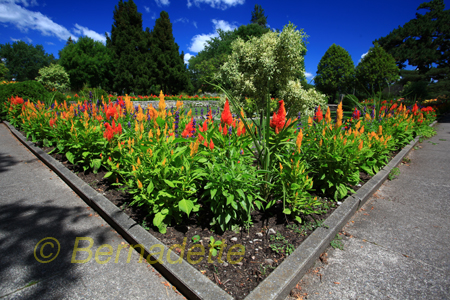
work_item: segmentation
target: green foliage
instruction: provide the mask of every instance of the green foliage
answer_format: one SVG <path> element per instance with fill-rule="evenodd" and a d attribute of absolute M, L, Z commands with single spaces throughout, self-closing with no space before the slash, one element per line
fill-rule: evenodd
<path fill-rule="evenodd" d="M 270 242 L 272 242 L 270 245 L 271 250 L 277 253 L 278 254 L 284 254 L 288 256 L 294 252 L 295 248 L 281 233 L 277 232 L 276 235 L 271 235 L 270 238 Z"/>
<path fill-rule="evenodd" d="M 7 73 L 8 75 L 9 70 L 1 60 L 0 62 L 0 81 L 4 81 L 6 78 Z"/>
<path fill-rule="evenodd" d="M 49 92 L 45 88 L 41 83 L 33 80 L 29 81 L 19 82 L 18 83 L 3 85 L 0 86 L 0 100 L 3 104 L 6 100 L 13 96 L 18 96 L 24 99 L 24 100 L 29 99 L 34 102 L 36 102 L 39 100 L 43 101 L 47 100 L 50 96 Z"/>
<path fill-rule="evenodd" d="M 51 96 L 50 97 L 52 100 L 57 102 L 58 103 L 62 103 L 67 99 L 66 95 L 58 91 L 55 91 L 50 93 Z"/>
<path fill-rule="evenodd" d="M 80 37 L 75 44 L 70 38 L 63 49 L 59 53 L 60 56 L 59 63 L 66 70 L 69 75 L 72 89 L 78 91 L 86 84 L 92 87 L 101 87 L 104 89 L 112 89 L 115 70 L 115 63 L 114 63 L 112 50 L 108 48 L 102 43 L 86 36 L 87 37 Z"/>
<path fill-rule="evenodd" d="M 187 70 L 184 63 L 184 53 L 179 54 L 179 46 L 175 42 L 172 31 L 172 25 L 167 12 L 162 11 L 159 18 L 156 20 L 154 28 L 151 35 L 151 43 L 153 54 L 153 59 L 156 64 L 155 74 L 154 74 L 157 86 L 167 94 L 175 94 L 188 89 L 194 89 L 190 87 L 190 81 Z"/>
<path fill-rule="evenodd" d="M 416 10 L 426 10 L 425 14 L 416 13 L 416 18 L 411 20 L 395 29 L 386 36 L 379 39 L 374 42 L 378 42 L 386 51 L 392 55 L 400 68 L 406 67 L 406 62 L 417 69 L 418 76 L 416 80 L 405 79 L 403 83 L 410 81 L 424 81 L 430 83 L 429 90 L 434 97 L 440 94 L 448 94 L 450 83 L 448 75 L 450 72 L 450 68 L 448 63 L 450 44 L 450 10 L 445 10 L 445 4 L 443 0 L 433 0 L 433 1 L 422 3 Z"/>
<path fill-rule="evenodd" d="M 330 246 L 334 248 L 332 249 L 337 249 L 344 250 L 344 245 L 342 241 L 342 237 L 337 234 L 335 238 L 330 242 Z"/>
<path fill-rule="evenodd" d="M 205 161 L 205 178 L 206 182 L 204 198 L 206 203 L 208 203 L 214 216 L 211 224 L 222 232 L 231 228 L 235 225 L 243 225 L 248 229 L 252 223 L 251 214 L 254 210 L 255 205 L 260 209 L 262 206 L 258 192 L 259 194 L 261 176 L 259 176 L 255 167 L 245 162 L 251 160 L 251 157 L 242 156 L 236 149 L 232 149 L 227 153 L 216 157 L 212 157 L 210 161 Z"/>
<path fill-rule="evenodd" d="M 382 90 L 390 84 L 396 81 L 399 77 L 399 70 L 393 57 L 380 46 L 376 42 L 373 48 L 372 46 L 366 55 L 362 58 L 360 63 L 356 66 L 356 77 L 357 81 L 356 86 L 362 93 L 367 92 L 374 94 L 374 93 Z"/>
<path fill-rule="evenodd" d="M 87 99 L 92 99 L 93 101 L 100 100 L 101 100 L 102 96 L 105 101 L 108 99 L 109 95 L 106 91 L 100 88 L 91 88 L 88 86 L 84 86 L 83 88 L 78 94 L 83 97 Z"/>
<path fill-rule="evenodd" d="M 259 5 L 255 4 L 254 10 L 252 13 L 251 23 L 256 24 L 257 24 L 262 27 L 266 28 L 267 26 L 267 16 L 264 15 L 264 9 L 262 9 L 261 5 Z"/>
<path fill-rule="evenodd" d="M 400 173 L 400 171 L 398 167 L 394 167 L 396 168 L 393 168 L 390 172 L 388 176 L 388 179 L 391 180 L 395 179 Z"/>
<path fill-rule="evenodd" d="M 56 60 L 52 54 L 45 53 L 43 46 L 39 45 L 34 46 L 23 41 L 18 41 L 11 44 L 8 43 L 0 45 L 0 58 L 5 59 L 6 67 L 10 70 L 6 75 L 6 79 L 10 82 L 13 78 L 17 81 L 21 81 L 34 80 L 39 74 L 40 69 L 56 62 Z"/>
<path fill-rule="evenodd" d="M 329 48 L 321 59 L 318 66 L 317 74 L 314 79 L 317 89 L 323 93 L 334 98 L 337 93 L 342 94 L 351 93 L 355 72 L 355 70 L 353 62 L 348 52 L 343 48 L 334 44 Z"/>
<path fill-rule="evenodd" d="M 50 66 L 41 68 L 39 71 L 39 76 L 35 79 L 39 82 L 42 83 L 47 90 L 52 91 L 56 90 L 61 92 L 69 88 L 70 83 L 69 76 L 62 66 L 57 64 L 51 64 Z"/>
<path fill-rule="evenodd" d="M 428 87 L 428 83 L 424 81 L 412 81 L 414 82 L 409 81 L 404 85 L 402 93 L 402 97 L 404 97 L 408 99 L 420 99 L 424 100 L 428 98 L 429 94 Z"/>
<path fill-rule="evenodd" d="M 210 251 L 212 255 L 213 256 L 217 256 L 218 252 L 216 251 L 221 248 L 223 244 L 222 241 L 216 241 L 211 235 L 210 239 L 209 248 L 210 246 Z"/>

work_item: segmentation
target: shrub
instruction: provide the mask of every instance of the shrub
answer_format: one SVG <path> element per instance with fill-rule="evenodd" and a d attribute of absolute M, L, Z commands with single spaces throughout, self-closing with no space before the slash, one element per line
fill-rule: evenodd
<path fill-rule="evenodd" d="M 18 96 L 26 100 L 28 99 L 34 102 L 37 102 L 37 100 L 45 101 L 49 98 L 49 94 L 42 84 L 36 81 L 32 80 L 33 81 L 28 81 L 20 82 L 12 84 L 4 84 L 0 85 L 0 105 L 1 107 L 0 112 L 3 108 L 6 101 L 13 96 Z"/>
<path fill-rule="evenodd" d="M 39 71 L 39 76 L 35 79 L 39 82 L 43 84 L 45 88 L 46 88 L 50 91 L 63 91 L 69 88 L 70 83 L 69 76 L 65 70 L 61 65 L 55 64 L 51 64 L 50 66 L 41 68 Z"/>
<path fill-rule="evenodd" d="M 102 95 L 105 101 L 106 100 L 107 100 L 109 95 L 106 91 L 100 88 L 89 88 L 88 86 L 84 86 L 82 90 L 78 93 L 79 95 L 84 97 L 87 99 L 89 99 L 92 92 L 92 100 L 95 101 L 100 99 L 101 100 Z"/>

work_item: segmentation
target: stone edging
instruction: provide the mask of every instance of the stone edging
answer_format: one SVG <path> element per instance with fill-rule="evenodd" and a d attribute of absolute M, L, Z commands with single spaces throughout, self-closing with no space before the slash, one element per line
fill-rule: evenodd
<path fill-rule="evenodd" d="M 179 264 L 172 264 L 168 263 L 166 254 L 169 249 L 161 242 L 124 213 L 105 197 L 96 191 L 59 162 L 29 141 L 8 122 L 4 121 L 10 130 L 26 147 L 65 181 L 87 204 L 93 208 L 120 234 L 131 244 L 142 244 L 145 248 L 145 256 L 149 255 L 149 250 L 152 245 L 163 245 L 164 249 L 163 262 L 152 265 L 182 293 L 190 299 L 234 299 L 230 295 L 212 282 L 184 260 Z M 391 170 L 396 167 L 418 142 L 420 137 L 417 137 L 406 146 L 384 167 L 354 194 L 346 198 L 340 206 L 324 221 L 323 226 L 318 228 L 262 282 L 245 298 L 246 300 L 267 299 L 285 299 L 290 292 L 329 245 L 336 235 L 344 226 L 357 210 L 371 197 L 387 178 Z M 172 261 L 177 261 L 180 257 L 171 251 L 170 256 Z M 436 121 L 429 125 L 433 126 L 438 122 Z M 157 259 L 151 255 L 152 260 Z"/>

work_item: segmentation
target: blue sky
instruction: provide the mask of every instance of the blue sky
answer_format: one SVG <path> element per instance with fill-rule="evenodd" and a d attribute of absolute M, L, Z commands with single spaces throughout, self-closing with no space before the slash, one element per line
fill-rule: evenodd
<path fill-rule="evenodd" d="M 290 21 L 308 35 L 307 53 L 305 63 L 307 77 L 310 81 L 316 73 L 319 61 L 329 47 L 334 43 L 341 46 L 349 52 L 356 66 L 364 53 L 372 46 L 372 41 L 387 34 L 415 17 L 416 8 L 426 0 L 368 0 L 314 1 L 294 0 L 290 1 L 250 0 L 135 0 L 138 10 L 142 14 L 143 26 L 152 29 L 161 11 L 167 11 L 173 26 L 173 34 L 177 43 L 187 59 L 203 49 L 204 41 L 215 35 L 216 29 L 230 30 L 249 23 L 255 4 L 261 5 L 265 12 L 269 27 L 280 29 Z M 100 41 L 105 42 L 105 32 L 110 32 L 113 21 L 113 11 L 119 1 L 85 0 L 74 1 L 54 0 L 0 0 L 0 44 L 11 43 L 19 39 L 34 45 L 41 44 L 47 53 L 53 53 L 58 59 L 58 51 L 63 48 L 69 36 L 76 38 L 85 35 Z M 446 10 L 450 0 L 445 0 Z"/>

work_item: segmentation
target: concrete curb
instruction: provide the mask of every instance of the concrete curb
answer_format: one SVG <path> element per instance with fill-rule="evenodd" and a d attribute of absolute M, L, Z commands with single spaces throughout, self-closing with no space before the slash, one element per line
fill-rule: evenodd
<path fill-rule="evenodd" d="M 232 297 L 212 282 L 184 260 L 179 264 L 170 264 L 167 260 L 167 254 L 168 248 L 161 242 L 140 226 L 102 195 L 97 192 L 59 162 L 29 141 L 5 120 L 5 123 L 13 134 L 31 151 L 57 174 L 89 205 L 93 208 L 132 245 L 142 244 L 145 248 L 145 255 L 149 255 L 154 262 L 157 258 L 151 255 L 152 245 L 163 245 L 164 253 L 162 262 L 154 264 L 155 268 L 180 291 L 190 299 L 233 299 Z M 387 178 L 391 170 L 396 167 L 418 142 L 420 137 L 417 137 L 406 146 L 383 168 L 354 194 L 346 198 L 343 202 L 324 222 L 322 227 L 318 228 L 261 283 L 245 298 L 246 300 L 269 299 L 285 299 L 290 292 L 329 245 L 334 238 L 358 209 L 371 197 Z M 179 256 L 171 252 L 169 258 L 173 261 L 179 260 Z M 429 125 L 433 126 L 438 122 L 436 121 Z"/>
<path fill-rule="evenodd" d="M 358 209 L 366 203 L 387 178 L 391 170 L 399 165 L 403 159 L 417 143 L 420 137 L 417 137 L 406 146 L 384 167 L 358 190 L 354 195 L 347 197 L 339 207 L 324 221 L 323 226 L 318 228 L 290 255 L 261 283 L 244 299 L 247 300 L 270 299 L 282 300 L 286 298 L 290 292 L 297 284 L 314 263 L 330 244 L 330 243 Z M 438 122 L 436 121 L 429 125 L 433 126 Z"/>
<path fill-rule="evenodd" d="M 145 249 L 145 257 L 155 263 L 153 266 L 182 293 L 190 299 L 225 299 L 230 300 L 234 298 L 223 290 L 198 271 L 191 265 L 184 260 L 180 263 L 174 264 L 168 262 L 168 257 L 172 262 L 178 261 L 179 257 L 172 251 L 168 254 L 169 248 L 130 218 L 105 197 L 92 188 L 58 161 L 49 155 L 29 141 L 11 125 L 5 121 L 4 123 L 17 138 L 34 154 L 65 181 L 87 204 L 97 211 L 102 218 L 109 224 L 132 245 L 143 245 Z M 150 253 L 160 253 L 159 247 L 152 251 L 156 245 L 163 247 L 163 252 L 162 261 L 156 262 L 157 258 Z M 146 257 L 150 254 L 150 258 Z"/>

